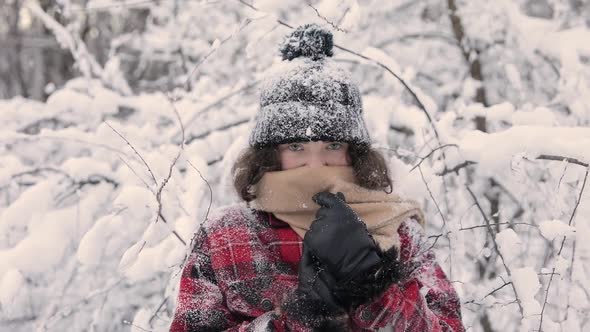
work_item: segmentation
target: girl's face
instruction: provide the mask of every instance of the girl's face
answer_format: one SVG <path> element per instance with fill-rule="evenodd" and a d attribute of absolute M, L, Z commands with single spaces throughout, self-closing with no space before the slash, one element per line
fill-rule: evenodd
<path fill-rule="evenodd" d="M 317 141 L 315 142 L 291 143 L 278 145 L 279 157 L 281 164 L 282 170 L 292 169 L 305 166 L 309 167 L 334 166 L 348 166 L 352 164 L 348 153 L 349 143 L 331 142 Z"/>

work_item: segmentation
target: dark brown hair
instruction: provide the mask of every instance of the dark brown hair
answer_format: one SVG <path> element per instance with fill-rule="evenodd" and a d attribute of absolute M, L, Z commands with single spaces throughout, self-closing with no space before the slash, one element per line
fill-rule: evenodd
<path fill-rule="evenodd" d="M 253 201 L 256 197 L 252 191 L 252 186 L 258 182 L 266 172 L 279 171 L 281 168 L 278 150 L 276 146 L 261 147 L 263 148 L 250 147 L 245 150 L 238 159 L 232 168 L 234 187 L 241 198 L 247 202 Z M 374 190 L 382 190 L 386 192 L 392 192 L 392 182 L 390 178 L 388 168 L 384 157 L 377 151 L 367 146 L 361 146 L 350 143 L 348 151 L 352 164 L 353 171 L 358 184 L 363 187 Z"/>

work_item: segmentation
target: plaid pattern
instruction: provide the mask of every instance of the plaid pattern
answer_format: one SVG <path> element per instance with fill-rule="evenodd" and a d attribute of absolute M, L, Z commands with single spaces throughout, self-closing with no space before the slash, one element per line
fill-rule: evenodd
<path fill-rule="evenodd" d="M 170 331 L 177 332 L 204 331 L 308 331 L 304 324 L 281 310 L 282 304 L 291 301 L 297 285 L 297 269 L 302 249 L 302 241 L 288 225 L 265 212 L 251 210 L 243 207 L 227 208 L 218 218 L 213 218 L 201 228 L 195 240 L 195 246 L 182 273 L 176 308 Z M 399 229 L 401 244 L 400 257 L 405 268 L 410 271 L 408 279 L 392 286 L 374 301 L 360 306 L 350 312 L 348 321 L 351 331 L 370 331 L 389 326 L 395 331 L 464 331 L 461 321 L 459 298 L 427 245 L 423 229 L 418 223 L 408 219 Z"/>

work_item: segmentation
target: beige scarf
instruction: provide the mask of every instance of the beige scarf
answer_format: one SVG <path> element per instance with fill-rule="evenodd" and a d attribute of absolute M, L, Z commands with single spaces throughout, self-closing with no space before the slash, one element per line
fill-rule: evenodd
<path fill-rule="evenodd" d="M 367 225 L 368 229 L 382 250 L 386 250 L 394 246 L 399 247 L 399 238 L 397 232 L 399 225 L 408 218 L 413 217 L 424 226 L 425 221 L 424 216 L 417 202 L 403 199 L 394 193 L 388 194 L 382 191 L 369 190 L 356 184 L 352 168 L 345 166 L 326 166 L 317 168 L 301 167 L 289 170 L 266 173 L 253 189 L 257 198 L 250 203 L 253 208 L 273 213 L 278 218 L 286 222 L 297 234 L 303 238 L 314 219 L 319 206 L 311 199 L 313 195 L 322 191 L 341 192 L 345 195 L 346 201 Z"/>

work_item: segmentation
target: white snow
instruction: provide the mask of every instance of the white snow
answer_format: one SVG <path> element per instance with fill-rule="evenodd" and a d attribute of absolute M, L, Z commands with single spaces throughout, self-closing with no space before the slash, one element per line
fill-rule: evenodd
<path fill-rule="evenodd" d="M 554 220 L 549 220 L 541 222 L 540 227 L 541 234 L 548 240 L 552 240 L 558 237 L 571 236 L 575 232 L 574 228 L 559 220 L 553 219 Z"/>
<path fill-rule="evenodd" d="M 522 241 L 513 229 L 507 228 L 496 235 L 496 241 L 498 245 L 500 251 L 504 256 L 509 258 L 522 251 Z"/>
<path fill-rule="evenodd" d="M 590 145 L 590 128 L 578 127 L 558 127 L 518 126 L 496 133 L 485 133 L 478 131 L 472 131 L 464 132 L 458 143 L 461 147 L 462 156 L 467 160 L 478 162 L 482 171 L 493 173 L 505 168 L 509 168 L 512 157 L 524 151 L 530 160 L 544 154 L 551 155 L 562 155 L 583 160 L 590 160 L 590 149 L 586 148 Z"/>
<path fill-rule="evenodd" d="M 4 274 L 4 275 L 0 280 L 0 304 L 4 307 L 8 307 L 12 305 L 13 300 L 19 293 L 19 292 L 25 283 L 25 278 L 18 269 L 12 269 Z"/>
<path fill-rule="evenodd" d="M 103 257 L 108 255 L 108 251 L 113 251 L 115 244 L 112 240 L 116 235 L 116 233 L 124 228 L 125 224 L 122 217 L 118 216 L 107 215 L 97 220 L 91 230 L 87 232 L 81 240 L 77 252 L 77 258 L 81 263 L 90 265 L 99 263 Z"/>
<path fill-rule="evenodd" d="M 537 273 L 530 267 L 525 267 L 521 268 L 515 269 L 512 272 L 512 281 L 516 289 L 519 299 L 524 311 L 524 316 L 532 316 L 540 313 L 541 307 L 539 303 L 535 298 L 535 297 L 541 286 L 538 279 Z"/>
<path fill-rule="evenodd" d="M 497 331 L 536 331 L 551 272 L 555 269 L 543 321 L 543 331 L 590 332 L 590 298 L 590 222 L 590 181 L 582 188 L 590 156 L 590 39 L 586 6 L 576 11 L 576 1 L 548 1 L 554 10 L 553 18 L 530 17 L 530 6 L 543 6 L 544 1 L 457 1 L 465 35 L 462 46 L 478 47 L 485 82 L 473 78 L 450 26 L 445 2 L 321 0 L 312 3 L 322 17 L 305 1 L 138 1 L 92 0 L 86 7 L 112 6 L 87 10 L 69 0 L 50 6 L 63 17 L 59 22 L 32 0 L 24 3 L 21 26 L 41 21 L 75 61 L 72 80 L 45 83 L 46 103 L 22 97 L 0 100 L 0 319 L 10 331 L 76 331 L 167 330 L 179 282 L 180 266 L 189 249 L 171 233 L 174 229 L 188 245 L 211 208 L 238 202 L 230 169 L 246 146 L 259 105 L 260 78 L 298 69 L 305 61 L 279 62 L 278 45 L 290 29 L 276 21 L 280 19 L 292 25 L 315 22 L 334 32 L 334 43 L 384 64 L 400 76 L 427 107 L 432 124 L 406 88 L 382 67 L 336 47 L 327 71 L 339 79 L 356 81 L 363 96 L 363 113 L 375 149 L 386 156 L 395 192 L 418 201 L 426 212 L 428 242 L 461 297 L 463 321 L 470 331 L 479 332 L 484 311 Z M 162 213 L 169 225 L 156 216 L 159 207 L 155 197 L 179 149 L 181 132 L 175 109 L 185 125 L 185 140 L 200 137 L 187 144 L 161 195 Z M 496 241 L 513 278 L 496 256 L 479 207 L 489 215 L 498 196 Z M 146 12 L 145 29 L 109 29 L 104 36 L 103 24 L 134 22 Z M 24 71 L 41 64 L 33 55 L 38 48 L 23 48 Z M 521 318 L 511 285 L 486 295 L 511 280 L 526 312 Z M 473 101 L 478 88 L 485 89 L 488 107 Z M 97 32 L 112 44 L 86 44 Z M 194 164 L 212 186 L 213 202 L 207 185 L 188 163 Z M 474 129 L 477 118 L 485 118 L 486 132 Z M 447 170 L 466 161 L 474 162 L 456 173 Z M 0 80 L 0 94 L 17 80 Z M 77 36 L 84 20 L 90 39 Z M 26 86 L 37 84 L 37 78 L 25 76 Z M 167 304 L 148 322 L 165 298 Z M 221 294 L 201 301 L 222 301 Z M 564 235 L 566 239 L 560 255 L 556 255 Z M 537 159 L 542 155 L 555 156 L 557 160 Z M 45 74 L 64 69 L 53 65 Z M 466 191 L 466 185 L 474 192 L 477 201 Z M 241 31 L 233 29 L 249 21 Z M 308 136 L 319 131 L 309 127 Z M 154 179 L 141 158 L 150 166 Z M 100 63 L 93 56 L 101 52 Z M 576 213 L 568 226 L 575 205 Z"/>

